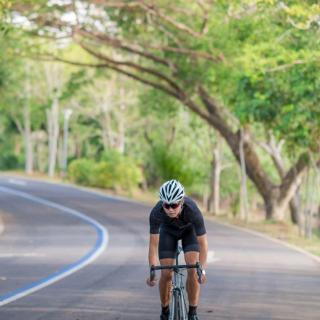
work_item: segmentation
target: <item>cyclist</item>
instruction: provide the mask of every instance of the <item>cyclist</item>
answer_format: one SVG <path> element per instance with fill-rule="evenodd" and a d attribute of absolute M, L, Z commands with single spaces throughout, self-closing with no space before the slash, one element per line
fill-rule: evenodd
<path fill-rule="evenodd" d="M 160 265 L 173 265 L 178 241 L 181 238 L 185 261 L 188 264 L 194 264 L 199 262 L 203 270 L 202 275 L 201 284 L 206 281 L 205 271 L 208 247 L 206 231 L 202 214 L 194 201 L 185 195 L 184 188 L 177 180 L 171 180 L 164 183 L 160 188 L 159 194 L 160 200 L 151 211 L 150 216 L 149 264 L 150 266 L 157 265 L 159 255 Z M 188 269 L 188 274 L 186 283 L 186 287 L 189 303 L 188 320 L 198 320 L 197 313 L 197 309 L 200 291 L 200 287 L 195 269 Z M 161 275 L 159 283 L 160 298 L 162 307 L 160 320 L 167 320 L 170 312 L 169 308 L 170 290 L 172 275 L 172 270 L 161 270 Z M 157 281 L 148 278 L 146 283 L 150 286 L 155 286 Z"/>

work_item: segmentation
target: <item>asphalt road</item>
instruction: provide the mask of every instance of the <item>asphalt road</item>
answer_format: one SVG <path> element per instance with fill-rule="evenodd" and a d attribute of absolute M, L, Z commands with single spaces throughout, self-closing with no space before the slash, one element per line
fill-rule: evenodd
<path fill-rule="evenodd" d="M 0 320 L 101 320 L 154 320 L 159 318 L 158 289 L 145 286 L 147 271 L 148 217 L 150 208 L 141 204 L 103 196 L 66 186 L 0 176 L 0 214 L 5 227 L 0 237 Z M 208 283 L 202 286 L 199 320 L 219 319 L 256 320 L 280 319 L 285 320 L 320 320 L 320 264 L 301 253 L 267 239 L 239 230 L 207 221 L 206 225 L 209 239 L 210 261 L 207 271 Z"/>

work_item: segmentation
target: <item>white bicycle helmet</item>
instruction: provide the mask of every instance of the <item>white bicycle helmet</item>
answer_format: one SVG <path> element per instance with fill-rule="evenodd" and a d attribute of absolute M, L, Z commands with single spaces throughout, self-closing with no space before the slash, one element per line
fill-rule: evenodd
<path fill-rule="evenodd" d="M 185 195 L 184 191 L 184 187 L 181 184 L 181 183 L 176 180 L 170 180 L 166 182 L 160 187 L 159 195 L 160 199 L 160 200 L 166 203 L 170 204 L 175 203 L 181 200 L 182 200 Z"/>

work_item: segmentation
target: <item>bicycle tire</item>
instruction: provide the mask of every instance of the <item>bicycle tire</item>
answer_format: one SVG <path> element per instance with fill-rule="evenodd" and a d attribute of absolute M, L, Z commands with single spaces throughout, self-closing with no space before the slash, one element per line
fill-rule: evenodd
<path fill-rule="evenodd" d="M 173 319 L 176 320 L 183 320 L 181 310 L 182 303 L 181 298 L 180 292 L 177 290 L 175 291 L 174 292 L 174 315 Z"/>

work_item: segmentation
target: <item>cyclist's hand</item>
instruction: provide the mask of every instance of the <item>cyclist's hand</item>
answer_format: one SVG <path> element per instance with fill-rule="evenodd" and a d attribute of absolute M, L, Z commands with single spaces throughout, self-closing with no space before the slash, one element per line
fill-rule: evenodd
<path fill-rule="evenodd" d="M 155 286 L 157 282 L 157 278 L 155 278 L 151 281 L 150 277 L 146 279 L 146 282 L 148 286 L 153 287 Z"/>

